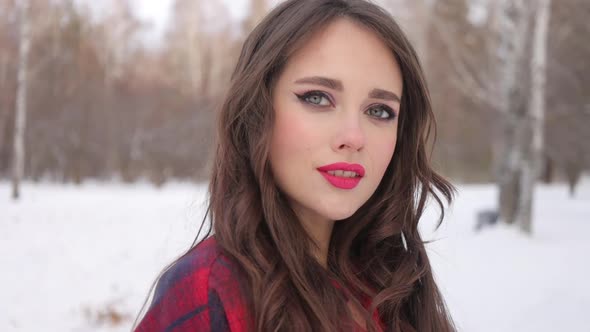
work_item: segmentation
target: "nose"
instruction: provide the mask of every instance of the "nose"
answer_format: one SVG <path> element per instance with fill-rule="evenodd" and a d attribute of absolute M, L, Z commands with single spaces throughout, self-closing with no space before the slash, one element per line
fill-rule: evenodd
<path fill-rule="evenodd" d="M 334 138 L 333 147 L 335 151 L 344 150 L 359 151 L 366 145 L 366 136 L 362 127 L 360 115 L 356 111 L 345 114 L 343 111 L 343 116 L 341 120 L 338 124 L 338 129 Z"/>

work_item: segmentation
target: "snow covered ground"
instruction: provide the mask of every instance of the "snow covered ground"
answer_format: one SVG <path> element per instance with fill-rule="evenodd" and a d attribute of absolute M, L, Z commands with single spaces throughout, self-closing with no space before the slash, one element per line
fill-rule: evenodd
<path fill-rule="evenodd" d="M 9 199 L 10 185 L 0 181 L 0 331 L 71 331 L 110 332 L 129 331 L 132 322 L 158 272 L 192 242 L 202 217 L 205 187 L 188 184 L 173 184 L 157 189 L 148 184 L 133 185 L 89 183 L 82 186 L 26 183 L 23 189 L 24 198 L 16 204 Z M 429 247 L 431 260 L 441 287 L 460 331 L 475 332 L 521 332 L 590 331 L 590 258 L 590 242 L 587 238 L 590 233 L 590 178 L 580 186 L 577 197 L 569 199 L 565 185 L 539 186 L 534 205 L 535 220 L 533 237 L 524 236 L 515 229 L 503 226 L 485 229 L 477 234 L 473 230 L 476 210 L 493 206 L 496 192 L 492 185 L 472 185 L 459 187 L 458 197 L 443 225 L 438 231 L 432 232 L 436 210 L 427 212 L 421 230 L 425 239 L 437 239 Z"/>

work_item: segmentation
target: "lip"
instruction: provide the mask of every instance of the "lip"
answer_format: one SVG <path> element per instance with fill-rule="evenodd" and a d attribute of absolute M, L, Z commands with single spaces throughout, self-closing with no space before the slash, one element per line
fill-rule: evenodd
<path fill-rule="evenodd" d="M 358 164 L 350 164 L 342 162 L 322 166 L 317 169 L 320 173 L 329 183 L 338 188 L 343 189 L 352 189 L 356 187 L 362 178 L 365 174 L 365 170 L 363 166 Z M 352 178 L 335 176 L 326 172 L 331 171 L 336 171 L 334 170 L 352 171 L 358 174 L 360 176 Z"/>

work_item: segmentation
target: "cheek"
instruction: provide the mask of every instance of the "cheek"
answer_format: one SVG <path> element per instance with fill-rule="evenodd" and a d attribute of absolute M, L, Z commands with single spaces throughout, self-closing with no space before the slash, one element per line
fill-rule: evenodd
<path fill-rule="evenodd" d="M 395 135 L 387 142 L 384 147 L 384 150 L 388 152 L 388 155 L 390 156 L 389 160 L 393 156 L 397 142 L 397 139 Z"/>
<path fill-rule="evenodd" d="M 276 155 L 291 155 L 310 152 L 313 148 L 314 144 L 321 141 L 321 132 L 308 117 L 304 112 L 298 112 L 298 110 L 284 110 L 276 113 L 273 131 L 272 145 Z"/>
<path fill-rule="evenodd" d="M 374 148 L 372 151 L 372 159 L 374 163 L 374 166 L 378 172 L 382 175 L 385 171 L 389 164 L 393 156 L 395 150 L 396 144 L 396 135 L 389 134 L 377 138 L 374 142 Z"/>

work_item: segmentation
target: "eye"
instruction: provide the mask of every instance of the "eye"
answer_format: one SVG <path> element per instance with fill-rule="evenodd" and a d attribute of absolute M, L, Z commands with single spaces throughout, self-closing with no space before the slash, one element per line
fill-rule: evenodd
<path fill-rule="evenodd" d="M 317 106 L 321 106 L 323 107 L 332 105 L 332 103 L 330 99 L 326 93 L 319 91 L 311 91 L 301 95 L 297 94 L 296 95 L 299 99 L 300 100 L 305 103 Z"/>
<path fill-rule="evenodd" d="M 379 104 L 381 105 L 374 105 L 369 107 L 365 112 L 367 114 L 371 116 L 380 120 L 393 120 L 395 117 L 395 112 L 389 107 L 385 105 Z"/>

